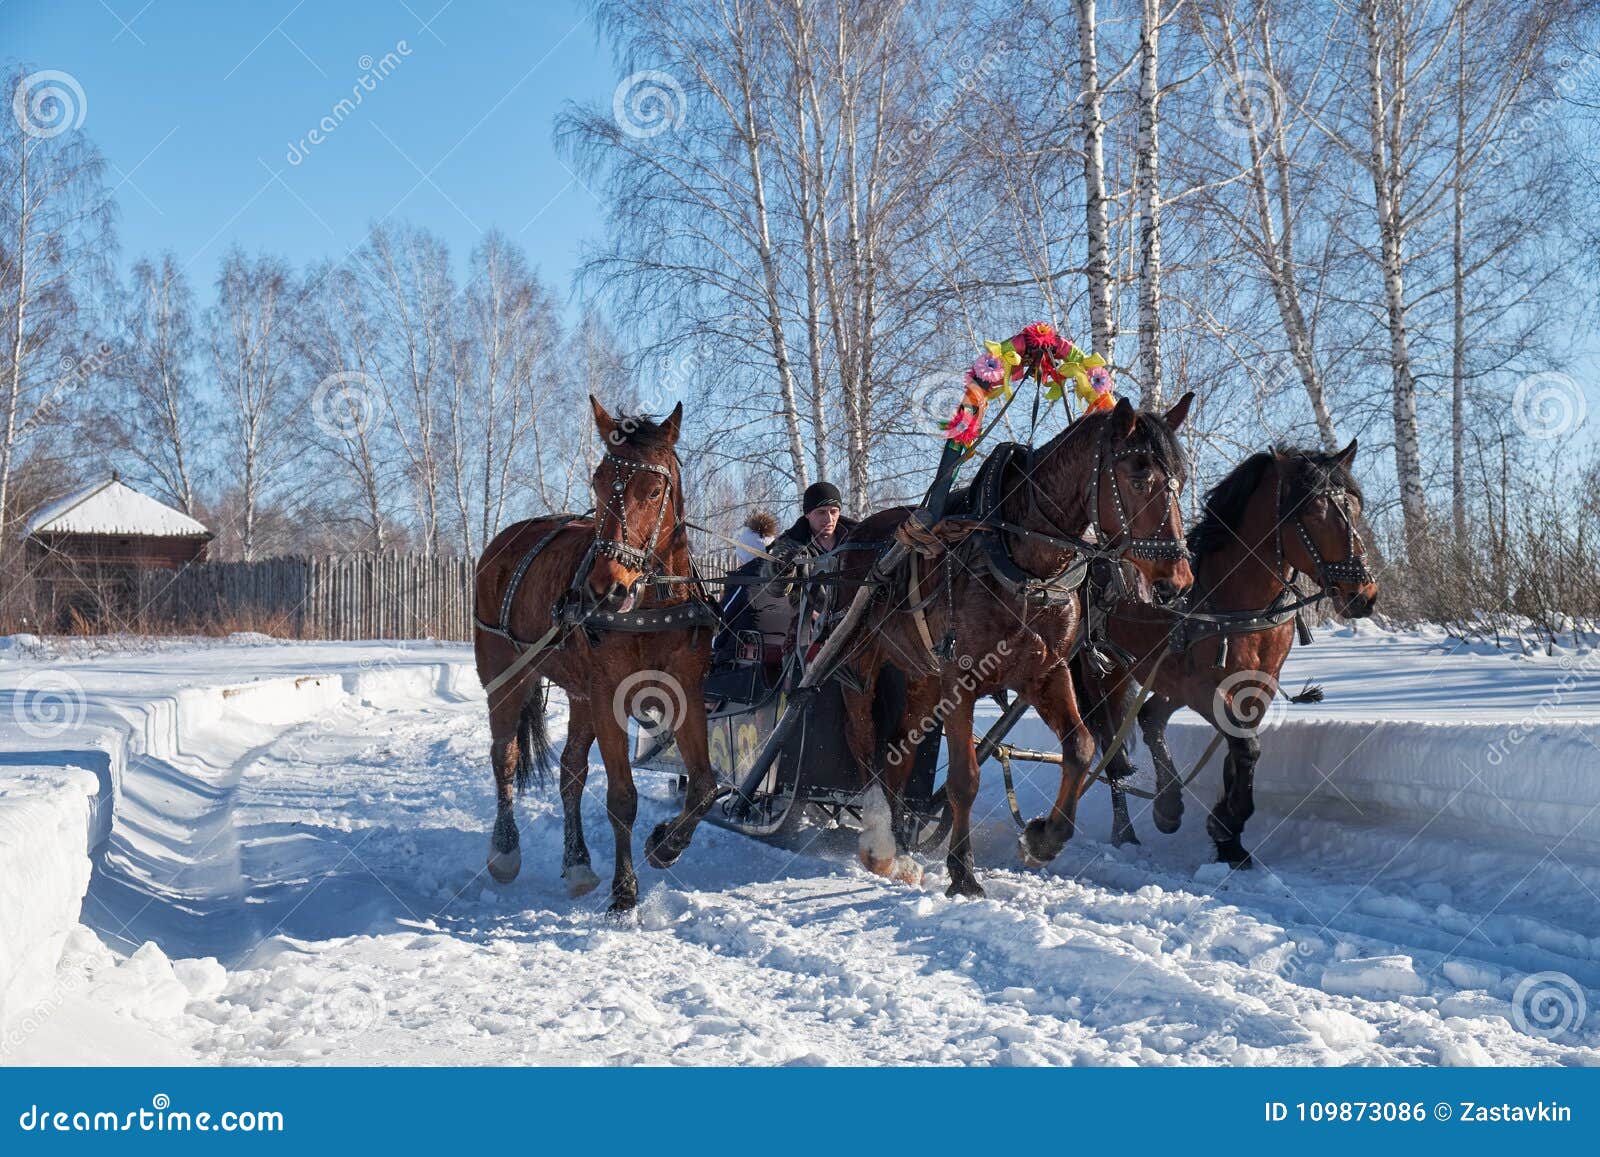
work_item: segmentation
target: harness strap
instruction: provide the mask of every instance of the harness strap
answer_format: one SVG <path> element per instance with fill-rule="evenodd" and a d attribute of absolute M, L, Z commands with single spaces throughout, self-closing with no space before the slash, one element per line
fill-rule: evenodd
<path fill-rule="evenodd" d="M 573 522 L 581 520 L 587 516 L 567 513 L 552 516 L 559 523 L 539 539 L 522 558 L 513 572 L 501 600 L 497 623 L 489 623 L 474 614 L 475 625 L 481 630 L 505 638 L 521 648 L 538 645 L 516 637 L 511 631 L 509 622 L 516 595 L 534 559 L 563 531 Z"/>
<path fill-rule="evenodd" d="M 937 667 L 938 657 L 926 618 L 924 607 L 933 598 L 921 599 L 917 597 L 920 586 L 921 575 L 918 552 L 914 550 L 909 553 L 909 596 L 912 601 L 912 605 L 909 610 L 920 639 L 932 663 Z"/>

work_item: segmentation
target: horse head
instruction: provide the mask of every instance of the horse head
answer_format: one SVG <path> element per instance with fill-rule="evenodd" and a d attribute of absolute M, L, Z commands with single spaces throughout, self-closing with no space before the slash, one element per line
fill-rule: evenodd
<path fill-rule="evenodd" d="M 1311 451 L 1275 451 L 1280 490 L 1278 516 L 1284 561 L 1298 570 L 1316 577 L 1341 617 L 1362 618 L 1371 615 L 1379 592 L 1378 583 L 1365 564 L 1366 547 L 1358 527 L 1364 503 L 1362 491 L 1349 469 L 1358 447 L 1355 438 L 1344 449 L 1332 454 Z"/>
<path fill-rule="evenodd" d="M 595 422 L 605 450 L 593 474 L 595 539 L 585 584 L 598 604 L 625 610 L 631 609 L 637 584 L 651 575 L 669 572 L 670 553 L 682 543 L 685 527 L 680 465 L 674 448 L 681 432 L 682 403 L 660 423 L 641 415 L 611 415 L 598 400 L 590 396 Z"/>
<path fill-rule="evenodd" d="M 1091 521 L 1099 528 L 1102 543 L 1134 568 L 1158 602 L 1172 602 L 1194 583 L 1185 542 L 1180 500 L 1187 478 L 1187 459 L 1175 434 L 1186 418 L 1194 395 L 1190 391 L 1163 414 L 1137 410 L 1124 398 L 1102 419 L 1092 419 L 1104 424 L 1095 445 L 1090 486 Z"/>

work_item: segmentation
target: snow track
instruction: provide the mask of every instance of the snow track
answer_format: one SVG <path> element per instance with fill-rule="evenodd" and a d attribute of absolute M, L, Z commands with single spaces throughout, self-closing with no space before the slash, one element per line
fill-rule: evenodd
<path fill-rule="evenodd" d="M 671 873 L 642 866 L 638 916 L 622 925 L 602 915 L 606 889 L 572 902 L 559 881 L 561 822 L 553 794 L 522 800 L 523 876 L 500 889 L 480 870 L 493 805 L 482 702 L 447 679 L 396 674 L 353 694 L 347 678 L 316 712 L 238 703 L 201 726 L 173 721 L 186 757 L 125 762 L 116 829 L 96 865 L 81 919 L 55 981 L 61 995 L 20 1041 L 15 1060 L 179 1058 L 206 1063 L 286 1063 L 1597 1064 L 1600 1054 L 1600 861 L 1590 853 L 1588 815 L 1600 798 L 1600 760 L 1591 744 L 1597 678 L 1558 683 L 1577 668 L 1465 653 L 1438 638 L 1343 635 L 1311 652 L 1329 688 L 1326 706 L 1293 710 L 1264 740 L 1262 807 L 1246 834 L 1261 867 L 1237 874 L 1212 864 L 1202 821 L 1219 776 L 1215 764 L 1196 783 L 1182 832 L 1163 838 L 1136 807 L 1141 847 L 1111 848 L 1104 788 L 1085 798 L 1079 834 L 1045 873 L 1021 871 L 997 773 L 986 770 L 975 840 L 988 900 L 947 901 L 942 861 L 932 860 L 922 889 L 882 881 L 854 865 L 855 834 L 805 826 L 780 848 L 707 826 Z M 1407 664 L 1436 691 L 1432 698 L 1388 694 L 1387 724 L 1374 730 L 1366 674 Z M 584 806 L 595 868 L 608 883 L 611 847 L 598 765 Z M 644 776 L 636 843 L 675 806 L 667 783 Z M 1490 763 L 1482 753 L 1537 705 L 1555 699 L 1533 730 Z M 1023 808 L 1038 811 L 1055 785 L 1051 768 L 1023 775 Z M 1199 754 L 1201 728 L 1173 728 L 1180 764 Z M 1390 745 L 1390 729 L 1437 741 Z M 360 650 L 320 655 L 336 669 Z"/>

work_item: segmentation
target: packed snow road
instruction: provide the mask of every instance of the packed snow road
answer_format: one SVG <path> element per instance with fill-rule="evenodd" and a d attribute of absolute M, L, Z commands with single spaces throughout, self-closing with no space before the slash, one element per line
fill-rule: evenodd
<path fill-rule="evenodd" d="M 57 975 L 61 997 L 17 1041 L 12 1060 L 171 1060 L 207 1063 L 1222 1064 L 1597 1064 L 1600 1055 L 1600 860 L 1590 839 L 1600 794 L 1600 750 L 1594 747 L 1595 676 L 1579 664 L 1472 654 L 1437 637 L 1346 635 L 1325 640 L 1289 674 L 1324 677 L 1329 703 L 1278 723 L 1260 768 L 1264 802 L 1247 835 L 1260 867 L 1234 874 L 1212 863 L 1202 821 L 1219 777 L 1215 764 L 1195 782 L 1183 831 L 1164 838 L 1136 808 L 1140 847 L 1112 848 L 1104 788 L 1085 799 L 1079 835 L 1045 872 L 1022 870 L 997 773 L 987 768 L 975 839 L 988 899 L 946 900 L 937 857 L 920 889 L 875 879 L 856 866 L 854 833 L 805 826 L 784 846 L 763 845 L 709 825 L 670 873 L 641 866 L 641 907 L 627 924 L 604 916 L 605 890 L 571 901 L 559 880 L 561 820 L 552 791 L 522 800 L 523 873 L 513 885 L 494 887 L 482 870 L 493 807 L 483 706 L 470 690 L 366 698 L 260 736 L 226 735 L 187 779 L 170 762 L 126 769 L 120 812 Z M 1539 745 L 1553 790 L 1512 793 L 1484 772 Z M 596 870 L 608 881 L 611 847 L 598 764 L 585 807 Z M 1481 751 L 1536 705 L 1555 699 L 1530 738 L 1487 764 Z M 668 782 L 644 776 L 637 841 L 674 806 Z M 1043 809 L 1056 773 L 1044 767 L 1020 783 L 1025 812 Z M 1371 677 L 1380 678 L 1395 735 L 1377 727 Z M 1204 739 L 1197 726 L 1173 744 L 1182 764 L 1193 760 Z M 1492 735 L 1493 702 L 1520 687 Z M 1408 727 L 1432 736 L 1423 758 Z"/>

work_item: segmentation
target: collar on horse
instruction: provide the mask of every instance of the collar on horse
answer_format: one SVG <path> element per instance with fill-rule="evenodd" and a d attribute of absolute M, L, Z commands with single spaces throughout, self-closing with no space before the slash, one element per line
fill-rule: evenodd
<path fill-rule="evenodd" d="M 1061 606 L 1071 601 L 1084 580 L 1096 545 L 1086 540 L 1047 534 L 1008 522 L 1001 515 L 1006 477 L 1013 471 L 1020 471 L 1029 490 L 1030 511 L 1036 509 L 1032 474 L 1035 452 L 1031 447 L 1009 441 L 996 446 L 979 471 L 968 493 L 969 515 L 983 524 L 981 560 L 1003 589 L 1029 606 Z M 1031 539 L 1069 552 L 1069 560 L 1061 570 L 1050 576 L 1037 576 L 1024 569 L 1013 556 L 1006 540 L 1008 534 Z"/>

